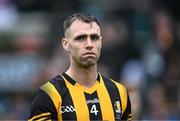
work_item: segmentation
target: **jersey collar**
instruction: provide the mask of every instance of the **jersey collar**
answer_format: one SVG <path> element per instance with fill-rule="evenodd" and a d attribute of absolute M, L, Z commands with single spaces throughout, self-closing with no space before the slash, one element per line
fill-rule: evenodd
<path fill-rule="evenodd" d="M 62 72 L 62 75 L 67 81 L 73 85 L 77 84 L 76 83 L 76 81 L 69 76 L 69 75 L 64 72 L 63 74 Z M 100 74 L 99 72 L 96 80 L 98 80 L 100 83 Z"/>

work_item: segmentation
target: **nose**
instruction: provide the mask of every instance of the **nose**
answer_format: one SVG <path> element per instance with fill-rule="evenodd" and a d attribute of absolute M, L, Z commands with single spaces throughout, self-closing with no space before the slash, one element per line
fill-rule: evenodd
<path fill-rule="evenodd" d="M 92 50 L 91 49 L 93 48 L 93 44 L 90 38 L 88 37 L 86 41 L 86 49 Z"/>

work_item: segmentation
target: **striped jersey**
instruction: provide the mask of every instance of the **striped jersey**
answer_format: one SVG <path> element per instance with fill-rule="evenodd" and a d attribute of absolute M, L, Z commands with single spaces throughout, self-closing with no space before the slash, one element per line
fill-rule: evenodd
<path fill-rule="evenodd" d="M 67 120 L 89 121 L 94 120 L 107 120 L 111 121 L 120 120 L 131 120 L 131 106 L 129 97 L 127 89 L 121 84 L 114 81 L 103 76 L 99 72 L 97 79 L 95 83 L 92 87 L 88 88 L 83 86 L 79 84 L 68 75 L 65 73 L 57 76 L 43 85 L 38 89 L 34 95 L 30 111 L 29 121 L 34 120 L 60 120 L 58 121 Z"/>

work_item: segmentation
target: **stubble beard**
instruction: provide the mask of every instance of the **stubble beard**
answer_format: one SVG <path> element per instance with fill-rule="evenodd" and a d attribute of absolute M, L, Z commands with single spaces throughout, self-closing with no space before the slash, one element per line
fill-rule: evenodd
<path fill-rule="evenodd" d="M 93 66 L 97 63 L 97 58 L 89 58 L 82 61 L 82 66 L 87 68 Z"/>

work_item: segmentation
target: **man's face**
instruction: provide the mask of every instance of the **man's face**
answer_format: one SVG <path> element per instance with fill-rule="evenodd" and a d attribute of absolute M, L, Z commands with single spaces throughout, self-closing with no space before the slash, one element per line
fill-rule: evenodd
<path fill-rule="evenodd" d="M 89 67 L 90 67 L 96 64 L 99 58 L 102 44 L 102 40 L 100 28 L 95 22 L 89 23 L 85 23 L 81 21 L 77 20 L 73 22 L 70 27 L 66 32 L 66 36 L 63 41 L 63 46 L 70 54 L 71 63 L 73 64 L 77 64 L 78 66 Z"/>

